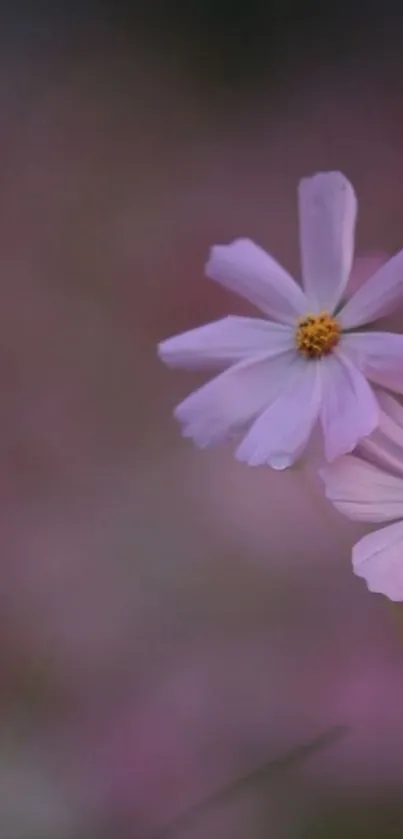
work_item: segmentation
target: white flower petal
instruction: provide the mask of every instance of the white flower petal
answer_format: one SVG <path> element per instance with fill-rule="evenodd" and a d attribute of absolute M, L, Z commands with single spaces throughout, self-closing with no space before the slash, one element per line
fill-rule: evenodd
<path fill-rule="evenodd" d="M 294 333 L 289 327 L 260 319 L 235 316 L 228 316 L 218 321 L 207 324 L 172 337 L 160 343 L 158 347 L 158 354 L 165 363 L 171 366 L 200 369 L 216 366 L 225 366 L 263 352 L 274 355 L 292 349 L 295 345 Z"/>
<path fill-rule="evenodd" d="M 307 442 L 318 416 L 321 394 L 319 369 L 318 362 L 297 358 L 290 372 L 289 380 L 270 407 L 258 418 L 236 452 L 237 460 L 244 461 L 253 466 L 267 464 L 276 469 L 283 469 L 292 465 L 302 452 Z"/>
<path fill-rule="evenodd" d="M 300 237 L 303 284 L 312 309 L 316 312 L 322 310 L 333 312 L 342 296 L 351 272 L 354 250 L 354 238 L 357 208 L 357 200 L 352 184 L 339 172 L 324 172 L 301 180 L 298 191 L 299 199 Z"/>
<path fill-rule="evenodd" d="M 270 404 L 284 384 L 296 358 L 296 352 L 290 351 L 269 359 L 266 354 L 242 361 L 227 370 L 186 398 L 175 410 L 175 416 L 183 426 L 183 436 L 192 438 L 196 444 L 203 448 L 220 442 L 240 431 Z"/>
<path fill-rule="evenodd" d="M 368 379 L 382 386 L 403 394 L 403 335 L 384 332 L 364 332 L 344 334 L 342 338 L 342 349 L 359 368 Z"/>
<path fill-rule="evenodd" d="M 308 311 L 308 302 L 302 290 L 284 268 L 283 268 L 267 253 L 249 239 L 239 239 L 227 246 L 214 246 L 211 250 L 210 257 L 206 265 L 206 275 L 232 291 L 244 297 L 266 314 L 282 323 L 294 324 L 297 319 Z"/>
<path fill-rule="evenodd" d="M 360 326 L 380 318 L 393 311 L 398 303 L 403 303 L 403 249 L 375 272 L 370 279 L 353 295 L 339 313 L 338 318 L 343 329 L 348 329 Z"/>
<path fill-rule="evenodd" d="M 393 601 L 403 601 L 403 522 L 397 522 L 364 537 L 354 546 L 352 558 L 354 571 L 356 575 L 366 580 L 368 588 L 371 592 L 381 593 Z"/>
<path fill-rule="evenodd" d="M 325 492 L 326 496 L 338 510 L 351 519 L 366 522 L 378 522 L 393 521 L 403 515 L 403 480 L 387 473 L 375 466 L 357 457 L 349 455 L 341 457 L 334 463 L 323 468 L 320 473 L 325 483 Z"/>
<path fill-rule="evenodd" d="M 324 437 L 326 459 L 330 461 L 343 454 L 351 452 L 356 446 L 362 437 L 370 434 L 379 424 L 379 406 L 375 396 L 370 386 L 360 371 L 346 358 L 338 350 L 323 360 L 322 365 L 323 378 L 323 391 L 321 411 L 320 415 Z"/>

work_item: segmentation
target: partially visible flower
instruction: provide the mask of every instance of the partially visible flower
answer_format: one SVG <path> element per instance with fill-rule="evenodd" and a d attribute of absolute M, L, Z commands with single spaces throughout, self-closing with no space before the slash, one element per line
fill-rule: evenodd
<path fill-rule="evenodd" d="M 403 295 L 403 250 L 388 261 L 337 311 L 352 269 L 357 202 L 353 187 L 340 172 L 317 173 L 299 183 L 299 197 L 303 290 L 273 258 L 250 240 L 240 238 L 227 246 L 214 246 L 205 270 L 207 275 L 259 307 L 269 319 L 230 316 L 163 341 L 157 349 L 162 360 L 172 366 L 195 368 L 223 367 L 227 370 L 192 394 L 176 408 L 175 415 L 183 427 L 183 436 L 192 438 L 200 447 L 206 447 L 248 430 L 236 453 L 237 459 L 252 465 L 268 464 L 277 469 L 288 468 L 302 453 L 318 418 L 323 428 L 326 458 L 330 461 L 354 449 L 361 438 L 371 433 L 379 423 L 379 405 L 367 378 L 381 384 L 385 376 L 393 377 L 396 390 L 403 390 L 403 336 L 377 332 L 351 334 L 350 329 L 372 321 L 389 311 Z"/>
<path fill-rule="evenodd" d="M 378 396 L 381 405 L 380 426 L 370 437 L 360 443 L 359 452 L 371 460 L 365 460 L 357 456 L 345 456 L 320 471 L 325 484 L 326 496 L 338 510 L 353 520 L 368 522 L 395 522 L 386 527 L 363 537 L 354 547 L 352 556 L 354 572 L 366 580 L 370 591 L 384 594 L 393 601 L 403 601 L 403 407 L 389 395 L 381 392 Z"/>

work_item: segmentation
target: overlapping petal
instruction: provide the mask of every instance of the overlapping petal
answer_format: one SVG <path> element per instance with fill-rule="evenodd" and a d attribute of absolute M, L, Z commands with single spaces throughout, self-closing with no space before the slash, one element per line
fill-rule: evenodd
<path fill-rule="evenodd" d="M 384 332 L 345 333 L 342 340 L 343 350 L 359 368 L 367 378 L 375 383 L 403 394 L 403 335 Z"/>
<path fill-rule="evenodd" d="M 238 460 L 246 462 L 252 466 L 267 464 L 276 469 L 284 469 L 292 465 L 302 452 L 308 440 L 319 413 L 321 394 L 321 382 L 318 362 L 307 364 L 302 358 L 297 358 L 291 369 L 287 384 L 279 393 L 277 397 L 255 422 L 238 449 L 236 455 Z"/>
<path fill-rule="evenodd" d="M 370 386 L 360 371 L 340 352 L 336 352 L 322 360 L 322 371 L 323 381 L 320 417 L 323 431 L 326 457 L 329 462 L 342 455 L 353 451 L 360 439 L 373 431 L 379 423 L 379 406 L 376 398 Z"/>
<path fill-rule="evenodd" d="M 380 427 L 369 437 L 361 441 L 359 451 L 373 457 L 374 462 L 370 463 L 355 456 L 345 456 L 322 470 L 321 475 L 325 483 L 325 493 L 334 506 L 351 519 L 369 522 L 390 522 L 403 518 L 403 472 L 391 474 L 378 466 L 395 466 L 394 459 L 397 451 L 397 462 L 402 464 L 403 408 L 389 395 L 380 393 L 379 397 L 381 405 Z M 361 539 L 354 547 L 352 556 L 354 572 L 366 580 L 369 591 L 381 593 L 395 601 L 403 601 L 403 522 L 399 521 Z"/>
<path fill-rule="evenodd" d="M 170 366 L 198 369 L 228 365 L 249 357 L 262 353 L 275 355 L 293 349 L 296 343 L 291 328 L 261 319 L 235 316 L 229 316 L 219 320 L 196 328 L 170 338 L 160 343 L 158 347 L 158 354 L 163 361 Z"/>
<path fill-rule="evenodd" d="M 241 431 L 275 399 L 282 388 L 286 387 L 298 358 L 294 350 L 270 358 L 265 354 L 242 361 L 221 374 L 186 398 L 175 410 L 175 415 L 183 427 L 183 436 L 192 438 L 196 444 L 203 448 L 220 442 Z"/>
<path fill-rule="evenodd" d="M 403 600 L 403 522 L 397 522 L 364 537 L 354 546 L 352 559 L 355 574 L 365 580 L 370 591 L 383 594 L 391 600 L 397 602 Z"/>
<path fill-rule="evenodd" d="M 403 407 L 389 394 L 379 391 L 377 397 L 381 408 L 379 425 L 370 436 L 362 439 L 359 445 L 359 450 L 382 468 L 390 469 L 394 473 L 403 477 Z M 403 518 L 403 505 L 401 512 Z"/>
<path fill-rule="evenodd" d="M 207 276 L 234 292 L 244 297 L 266 314 L 280 323 L 295 324 L 295 320 L 309 310 L 308 302 L 302 290 L 287 271 L 267 253 L 249 239 L 238 239 L 229 245 L 215 246 L 211 249 L 210 257 L 206 265 Z"/>
<path fill-rule="evenodd" d="M 384 522 L 393 521 L 403 516 L 403 480 L 355 456 L 348 455 L 338 459 L 335 463 L 322 468 L 320 475 L 324 479 L 326 496 L 338 510 L 351 519 L 366 522 Z"/>

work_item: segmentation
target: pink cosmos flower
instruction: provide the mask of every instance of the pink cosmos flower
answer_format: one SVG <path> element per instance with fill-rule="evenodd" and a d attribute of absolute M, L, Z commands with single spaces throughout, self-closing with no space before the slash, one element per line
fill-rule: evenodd
<path fill-rule="evenodd" d="M 371 436 L 360 443 L 359 452 L 373 462 L 351 455 L 342 457 L 334 464 L 326 466 L 320 473 L 325 483 L 326 496 L 331 500 L 335 507 L 351 519 L 366 522 L 395 522 L 388 526 L 363 537 L 354 547 L 352 556 L 354 572 L 366 580 L 370 591 L 384 594 L 393 601 L 403 601 L 403 407 L 387 393 L 378 393 L 381 409 L 379 426 Z"/>
<path fill-rule="evenodd" d="M 268 464 L 275 469 L 286 469 L 300 456 L 318 419 L 323 429 L 326 457 L 329 461 L 354 449 L 361 438 L 371 433 L 379 423 L 379 406 L 368 379 L 382 384 L 384 377 L 394 378 L 394 387 L 403 389 L 403 336 L 378 332 L 353 334 L 350 330 L 372 321 L 389 311 L 403 295 L 403 250 L 388 261 L 340 308 L 340 303 L 352 269 L 357 202 L 353 187 L 340 172 L 327 172 L 304 179 L 299 184 L 299 205 L 303 290 L 273 258 L 250 240 L 240 238 L 227 246 L 213 246 L 206 268 L 207 276 L 246 298 L 266 315 L 267 319 L 231 316 L 175 336 L 159 344 L 158 353 L 167 365 L 191 368 L 223 367 L 228 369 L 185 399 L 174 411 L 183 428 L 183 436 L 192 438 L 199 447 L 206 447 L 247 430 L 236 452 L 237 459 L 252 465 Z"/>

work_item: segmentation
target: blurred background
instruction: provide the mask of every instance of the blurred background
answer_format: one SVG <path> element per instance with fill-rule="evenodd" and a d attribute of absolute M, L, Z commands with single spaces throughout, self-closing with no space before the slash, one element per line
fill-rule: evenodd
<path fill-rule="evenodd" d="M 351 571 L 350 548 L 365 529 L 344 520 L 326 504 L 308 469 L 300 468 L 281 474 L 236 464 L 230 446 L 200 453 L 181 437 L 171 417 L 174 405 L 203 380 L 198 375 L 165 370 L 155 357 L 158 340 L 245 307 L 202 277 L 209 245 L 249 235 L 298 276 L 297 181 L 319 169 L 340 169 L 354 182 L 360 201 L 357 251 L 391 253 L 403 246 L 403 13 L 391 2 L 342 6 L 315 2 L 211 0 L 128 2 L 0 2 L 0 12 L 0 836 L 5 839 L 337 839 L 403 837 L 403 633 L 385 600 L 369 593 Z"/>

